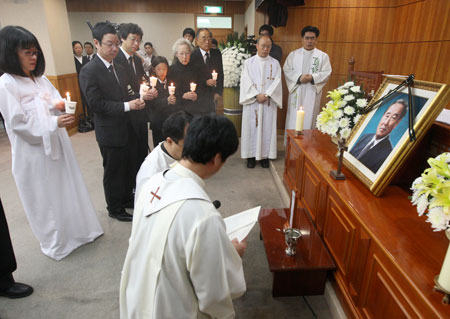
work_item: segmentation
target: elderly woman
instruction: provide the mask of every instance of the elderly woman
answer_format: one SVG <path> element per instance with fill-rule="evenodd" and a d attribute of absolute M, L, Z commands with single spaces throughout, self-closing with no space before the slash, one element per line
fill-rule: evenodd
<path fill-rule="evenodd" d="M 183 38 L 176 41 L 173 47 L 173 50 L 175 55 L 173 64 L 171 65 L 167 76 L 176 88 L 175 95 L 177 99 L 177 103 L 181 109 L 185 110 L 193 115 L 198 114 L 206 114 L 210 113 L 206 105 L 198 101 L 204 92 L 205 88 L 205 82 L 203 78 L 203 66 L 190 62 L 191 53 L 193 49 L 189 41 Z M 191 83 L 196 86 L 194 91 L 191 90 Z"/>
<path fill-rule="evenodd" d="M 53 259 L 60 260 L 82 245 L 93 241 L 103 233 L 90 198 L 73 151 L 66 129 L 75 120 L 73 115 L 60 113 L 64 108 L 64 102 L 58 92 L 44 75 L 45 60 L 40 46 L 35 36 L 23 27 L 7 26 L 0 31 L 0 69 L 5 72 L 0 78 L 0 110 L 4 117 L 6 129 L 11 144 L 12 160 L 12 171 L 23 206 L 33 232 L 38 239 L 43 253 Z"/>
<path fill-rule="evenodd" d="M 153 57 L 152 65 L 153 73 L 158 79 L 156 87 L 157 92 L 156 97 L 149 103 L 151 104 L 150 111 L 150 120 L 153 139 L 153 144 L 155 147 L 164 140 L 162 133 L 162 126 L 164 121 L 171 114 L 176 112 L 180 108 L 176 105 L 177 99 L 175 94 L 171 95 L 169 93 L 169 85 L 174 84 L 167 76 L 169 67 L 167 59 L 161 56 Z"/>

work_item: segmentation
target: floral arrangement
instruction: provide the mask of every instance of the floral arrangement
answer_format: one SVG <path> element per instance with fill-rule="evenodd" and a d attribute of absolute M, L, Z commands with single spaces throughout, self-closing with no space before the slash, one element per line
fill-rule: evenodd
<path fill-rule="evenodd" d="M 316 125 L 321 132 L 337 138 L 346 140 L 349 136 L 352 129 L 360 119 L 363 111 L 368 102 L 364 92 L 360 86 L 356 86 L 354 82 L 351 81 L 344 84 L 333 91 L 329 91 L 327 97 L 330 97 L 331 99 L 322 110 L 322 112 L 318 115 Z"/>
<path fill-rule="evenodd" d="M 433 230 L 436 231 L 446 230 L 450 229 L 450 153 L 446 152 L 434 158 L 429 158 L 427 163 L 431 166 L 425 170 L 413 183 L 411 188 L 413 192 L 411 199 L 412 204 L 417 206 L 418 216 L 427 215 L 427 222 L 431 223 Z"/>
<path fill-rule="evenodd" d="M 238 87 L 240 83 L 240 78 L 244 61 L 251 56 L 248 52 L 248 45 L 245 41 L 245 37 L 243 33 L 239 38 L 237 32 L 236 32 L 227 36 L 227 43 L 221 43 L 220 47 L 222 52 L 222 56 L 224 75 L 224 88 L 231 88 Z"/>

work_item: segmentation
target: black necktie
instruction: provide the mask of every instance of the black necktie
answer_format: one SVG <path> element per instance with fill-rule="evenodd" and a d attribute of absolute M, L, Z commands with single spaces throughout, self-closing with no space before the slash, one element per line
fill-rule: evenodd
<path fill-rule="evenodd" d="M 112 73 L 113 74 L 115 79 L 119 85 L 120 87 L 120 83 L 116 73 L 112 64 L 111 64 L 108 69 L 110 73 Z"/>
<path fill-rule="evenodd" d="M 134 75 L 136 75 L 136 72 L 134 64 L 134 60 L 132 56 L 131 56 L 128 58 L 129 64 L 132 68 L 134 72 Z"/>
<path fill-rule="evenodd" d="M 206 56 L 205 62 L 206 66 L 208 66 L 209 68 L 210 63 L 210 59 L 208 51 L 206 54 L 205 52 L 205 58 Z"/>

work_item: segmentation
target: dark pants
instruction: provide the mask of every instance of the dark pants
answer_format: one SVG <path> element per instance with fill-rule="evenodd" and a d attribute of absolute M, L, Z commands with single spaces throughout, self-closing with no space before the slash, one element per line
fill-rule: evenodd
<path fill-rule="evenodd" d="M 4 290 L 14 285 L 15 282 L 13 278 L 12 273 L 17 269 L 17 265 L 11 241 L 8 227 L 2 204 L 0 199 L 0 264 L 0 290 Z"/>

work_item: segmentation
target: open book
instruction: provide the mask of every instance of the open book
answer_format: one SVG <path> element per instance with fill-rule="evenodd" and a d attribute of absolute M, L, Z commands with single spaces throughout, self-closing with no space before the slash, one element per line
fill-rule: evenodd
<path fill-rule="evenodd" d="M 258 219 L 259 213 L 262 206 L 258 206 L 226 218 L 224 218 L 224 223 L 225 221 L 227 233 L 231 241 L 232 239 L 237 238 L 239 242 L 246 238 L 249 233 L 254 226 Z"/>

